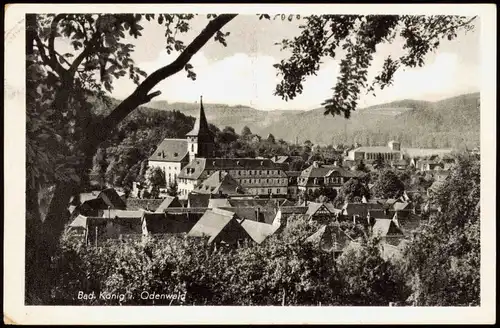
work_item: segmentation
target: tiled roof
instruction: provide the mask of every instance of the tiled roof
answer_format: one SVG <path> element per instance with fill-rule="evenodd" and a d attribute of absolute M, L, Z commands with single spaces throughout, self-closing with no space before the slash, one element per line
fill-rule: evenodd
<path fill-rule="evenodd" d="M 225 241 L 230 243 L 248 235 L 234 217 L 234 213 L 218 209 L 209 209 L 192 228 L 189 232 L 187 236 L 198 237 L 209 237 L 208 243 L 212 243 L 217 239 Z M 226 234 L 222 235 L 223 230 L 229 226 L 229 228 Z"/>
<path fill-rule="evenodd" d="M 377 209 L 381 209 L 384 207 L 382 204 L 374 203 L 348 203 L 343 206 L 342 210 L 342 214 L 345 215 L 351 216 L 355 215 L 362 216 L 366 216 L 369 209 L 370 210 Z"/>
<path fill-rule="evenodd" d="M 74 228 L 85 228 L 86 230 L 87 224 L 87 217 L 82 215 L 78 215 L 69 225 L 69 227 Z"/>
<path fill-rule="evenodd" d="M 227 207 L 219 209 L 236 214 L 237 218 L 263 222 L 268 224 L 272 224 L 277 213 L 273 210 L 265 209 L 258 209 L 254 207 Z M 257 218 L 257 214 L 260 216 Z"/>
<path fill-rule="evenodd" d="M 164 210 L 165 213 L 174 213 L 178 214 L 187 213 L 203 213 L 210 209 L 211 208 L 205 207 L 171 207 Z"/>
<path fill-rule="evenodd" d="M 273 209 L 279 206 L 280 199 L 236 199 L 232 198 L 228 200 L 228 202 L 231 207 L 258 207 L 256 206 L 263 208 L 271 208 Z"/>
<path fill-rule="evenodd" d="M 257 244 L 261 244 L 265 239 L 275 233 L 279 227 L 269 224 L 246 219 L 239 221 L 240 224 L 243 228 L 248 234 Z"/>
<path fill-rule="evenodd" d="M 381 153 L 398 152 L 400 152 L 396 150 L 392 150 L 390 147 L 386 146 L 361 146 L 363 147 L 359 147 L 351 151 L 356 152 L 375 153 Z"/>
<path fill-rule="evenodd" d="M 109 188 L 102 190 L 99 194 L 98 198 L 99 198 L 103 199 L 106 205 L 112 207 L 110 208 L 119 209 L 126 209 L 126 205 L 122 198 L 119 196 L 115 189 L 111 188 Z"/>
<path fill-rule="evenodd" d="M 289 177 L 296 177 L 300 176 L 302 172 L 300 171 L 285 171 L 285 174 Z"/>
<path fill-rule="evenodd" d="M 173 207 L 182 207 L 182 206 L 177 197 L 169 196 L 167 196 L 160 205 L 156 208 L 155 212 L 163 212 L 166 208 Z"/>
<path fill-rule="evenodd" d="M 103 217 L 108 218 L 113 218 L 117 217 L 124 218 L 141 218 L 144 212 L 145 211 L 139 210 L 134 211 L 130 210 L 120 210 L 110 209 L 112 210 L 107 210 L 103 211 Z"/>
<path fill-rule="evenodd" d="M 308 211 L 309 207 L 305 206 L 282 206 L 281 208 L 280 206 L 281 213 L 284 215 L 300 214 L 304 214 Z"/>
<path fill-rule="evenodd" d="M 127 210 L 142 210 L 155 211 L 161 204 L 164 200 L 162 199 L 147 199 L 133 198 L 129 197 L 126 202 L 126 206 Z"/>
<path fill-rule="evenodd" d="M 146 222 L 146 228 L 149 234 L 161 234 L 182 233 L 188 233 L 197 221 L 192 220 L 188 220 L 184 215 L 178 215 L 162 213 L 145 213 L 143 218 Z"/>
<path fill-rule="evenodd" d="M 164 139 L 157 148 L 153 154 L 149 157 L 149 161 L 177 162 L 182 162 L 180 161 L 186 160 L 188 153 L 188 143 L 186 139 Z"/>
<path fill-rule="evenodd" d="M 230 202 L 229 204 L 229 199 L 225 198 L 211 198 L 213 199 L 209 199 L 208 207 L 210 208 L 225 207 L 231 207 Z"/>
<path fill-rule="evenodd" d="M 189 193 L 188 196 L 188 206 L 192 208 L 208 207 L 210 198 L 212 196 L 209 194 L 199 194 Z"/>
<path fill-rule="evenodd" d="M 326 251 L 342 251 L 345 246 L 350 242 L 351 238 L 336 224 L 332 225 L 324 225 L 313 234 L 306 239 L 306 242 L 311 243 L 317 246 Z"/>
<path fill-rule="evenodd" d="M 251 169 L 258 170 L 262 169 L 277 170 L 278 168 L 275 163 L 268 159 L 242 158 L 196 158 L 187 165 L 183 169 L 178 176 L 180 178 L 198 180 L 205 170 L 247 170 Z M 287 177 L 280 169 L 279 176 Z"/>
<path fill-rule="evenodd" d="M 391 235 L 403 235 L 403 232 L 396 225 L 393 221 L 392 219 L 375 219 L 375 222 L 372 228 L 372 231 L 373 235 L 379 235 L 377 236 L 385 237 Z"/>
<path fill-rule="evenodd" d="M 193 191 L 194 193 L 207 194 L 216 194 L 233 195 L 244 194 L 243 189 L 239 183 L 226 172 L 216 171 L 209 177 L 197 186 Z"/>

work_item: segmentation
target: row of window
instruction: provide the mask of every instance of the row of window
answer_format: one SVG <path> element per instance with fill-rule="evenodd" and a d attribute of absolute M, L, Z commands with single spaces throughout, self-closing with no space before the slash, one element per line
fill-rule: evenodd
<path fill-rule="evenodd" d="M 287 194 L 286 189 L 282 188 L 274 188 L 276 189 L 270 188 L 259 188 L 261 189 L 256 188 L 254 189 L 249 189 L 250 193 L 255 194 L 261 194 L 259 195 L 266 194 Z"/>
<path fill-rule="evenodd" d="M 379 158 L 379 156 L 383 158 L 381 159 L 388 160 L 393 160 L 399 158 L 399 154 L 395 153 L 365 153 L 365 159 L 370 160 L 375 160 Z"/>
<path fill-rule="evenodd" d="M 272 179 L 240 179 L 239 182 L 244 185 L 247 184 L 260 184 L 265 183 L 278 184 L 282 184 L 286 183 L 287 180 L 285 179 L 276 179 L 270 178 Z"/>
<path fill-rule="evenodd" d="M 253 176 L 262 175 L 274 175 L 279 174 L 279 170 L 231 170 L 227 171 L 234 177 L 241 176 L 246 176 L 246 175 L 250 176 L 255 175 Z M 218 170 L 207 170 L 207 174 L 209 175 L 217 171 Z"/>
<path fill-rule="evenodd" d="M 331 177 L 329 178 L 315 178 L 312 180 L 313 184 L 317 185 L 322 184 L 340 184 L 344 183 L 350 179 L 346 177 Z M 299 178 L 299 182 L 302 184 L 304 184 L 306 183 L 308 179 L 306 178 Z"/>

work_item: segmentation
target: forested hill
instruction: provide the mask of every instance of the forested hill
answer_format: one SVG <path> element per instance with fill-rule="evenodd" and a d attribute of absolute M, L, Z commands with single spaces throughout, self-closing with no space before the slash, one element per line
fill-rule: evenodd
<path fill-rule="evenodd" d="M 264 136 L 271 132 L 275 137 L 294 142 L 297 137 L 300 143 L 308 140 L 320 144 L 334 144 L 359 142 L 366 145 L 385 144 L 387 140 L 398 138 L 407 147 L 473 147 L 479 145 L 480 127 L 479 93 L 471 93 L 435 102 L 415 100 L 402 100 L 360 109 L 352 114 L 351 118 L 324 116 L 322 108 L 306 111 L 261 111 L 247 106 L 231 106 L 220 104 L 204 104 L 208 121 L 220 128 L 230 126 L 239 132 L 244 126 L 248 126 L 252 132 Z M 200 105 L 195 103 L 169 103 L 164 100 L 148 103 L 148 107 L 164 110 L 177 110 L 186 115 L 195 116 Z"/>

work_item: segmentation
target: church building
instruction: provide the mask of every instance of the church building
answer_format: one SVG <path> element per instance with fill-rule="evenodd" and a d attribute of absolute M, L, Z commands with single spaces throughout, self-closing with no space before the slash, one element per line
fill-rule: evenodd
<path fill-rule="evenodd" d="M 195 122 L 193 129 L 186 135 L 186 139 L 171 139 L 167 138 L 162 141 L 148 160 L 149 167 L 159 167 L 164 171 L 166 180 L 166 187 L 175 183 L 180 172 L 186 165 L 194 159 L 200 157 L 204 158 L 213 156 L 214 148 L 214 134 L 210 131 L 203 107 L 202 99 L 200 96 L 200 105 L 199 114 Z"/>

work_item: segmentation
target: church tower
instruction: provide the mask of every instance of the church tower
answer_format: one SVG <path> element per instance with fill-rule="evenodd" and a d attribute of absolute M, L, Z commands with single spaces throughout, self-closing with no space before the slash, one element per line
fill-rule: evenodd
<path fill-rule="evenodd" d="M 194 158 L 200 157 L 203 158 L 212 157 L 214 150 L 214 135 L 209 129 L 208 123 L 206 118 L 202 101 L 202 97 L 200 95 L 200 108 L 198 117 L 197 117 L 193 128 L 187 135 L 189 159 L 190 163 Z"/>

